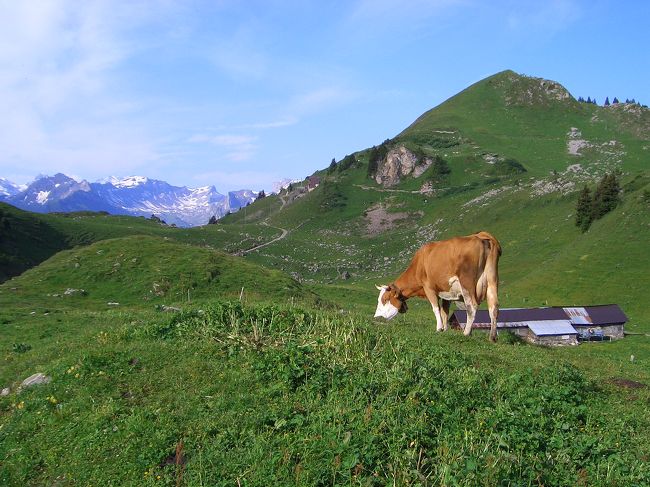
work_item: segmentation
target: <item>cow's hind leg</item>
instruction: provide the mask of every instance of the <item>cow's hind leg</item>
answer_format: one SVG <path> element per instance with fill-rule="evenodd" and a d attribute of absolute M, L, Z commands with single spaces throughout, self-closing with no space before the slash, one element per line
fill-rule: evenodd
<path fill-rule="evenodd" d="M 498 296 L 497 293 L 496 286 L 488 286 L 487 299 L 491 321 L 490 335 L 489 336 L 490 341 L 495 342 L 497 341 L 497 321 L 499 310 Z"/>
<path fill-rule="evenodd" d="M 475 294 L 471 288 L 469 290 L 466 286 L 462 285 L 462 293 L 464 302 L 466 307 L 467 319 L 466 324 L 464 330 L 464 335 L 468 336 L 471 334 L 473 323 L 475 319 L 476 312 L 478 308 L 478 303 Z"/>

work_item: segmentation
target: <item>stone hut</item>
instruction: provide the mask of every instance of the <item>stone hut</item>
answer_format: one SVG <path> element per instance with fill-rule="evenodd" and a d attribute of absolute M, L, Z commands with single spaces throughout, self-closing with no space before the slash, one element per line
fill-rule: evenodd
<path fill-rule="evenodd" d="M 498 331 L 507 330 L 532 343 L 548 345 L 571 345 L 583 341 L 606 340 L 614 340 L 624 337 L 624 326 L 628 319 L 618 305 L 614 304 L 577 307 L 507 308 L 500 309 L 497 325 Z M 490 318 L 487 310 L 477 311 L 473 328 L 480 329 L 490 329 Z M 464 328 L 467 316 L 465 310 L 456 310 L 450 318 L 451 327 Z"/>

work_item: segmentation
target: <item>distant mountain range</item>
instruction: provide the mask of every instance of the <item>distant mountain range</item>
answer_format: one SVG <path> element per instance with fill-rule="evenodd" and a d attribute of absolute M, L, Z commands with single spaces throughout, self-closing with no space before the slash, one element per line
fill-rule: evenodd
<path fill-rule="evenodd" d="M 211 216 L 221 217 L 229 212 L 233 212 L 255 200 L 257 193 L 247 189 L 229 192 L 225 195 L 219 193 L 214 186 L 195 188 L 173 186 L 165 182 L 141 176 L 133 176 L 120 179 L 113 177 L 93 183 L 84 180 L 80 182 L 63 174 L 59 173 L 53 176 L 39 176 L 30 184 L 22 187 L 0 177 L 0 200 L 22 209 L 40 213 L 84 211 L 105 211 L 109 213 L 148 217 L 155 215 L 170 224 L 185 227 L 202 225 L 207 223 Z"/>

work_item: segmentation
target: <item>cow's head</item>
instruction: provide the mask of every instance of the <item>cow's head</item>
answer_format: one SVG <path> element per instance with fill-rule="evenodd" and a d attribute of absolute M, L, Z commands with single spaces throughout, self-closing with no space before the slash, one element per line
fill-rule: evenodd
<path fill-rule="evenodd" d="M 374 317 L 382 317 L 388 320 L 392 319 L 399 313 L 405 313 L 407 310 L 406 299 L 395 285 L 375 286 L 379 290 L 378 305 Z"/>

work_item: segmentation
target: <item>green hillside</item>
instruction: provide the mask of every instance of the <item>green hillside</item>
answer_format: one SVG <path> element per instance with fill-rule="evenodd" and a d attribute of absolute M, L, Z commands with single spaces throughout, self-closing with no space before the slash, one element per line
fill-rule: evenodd
<path fill-rule="evenodd" d="M 57 252 L 67 247 L 65 235 L 47 223 L 46 219 L 34 214 L 22 211 L 6 204 L 0 203 L 0 283 L 12 276 L 17 275 L 36 265 Z"/>
<path fill-rule="evenodd" d="M 636 105 L 604 107 L 578 102 L 557 83 L 518 75 L 508 70 L 481 81 L 428 112 L 387 144 L 389 148 L 404 146 L 422 157 L 443 157 L 452 171 L 449 176 L 435 182 L 430 192 L 421 192 L 424 181 L 431 177 L 431 168 L 420 177 L 405 176 L 397 186 L 383 187 L 367 176 L 369 149 L 355 154 L 357 164 L 343 170 L 319 172 L 324 182 L 312 193 L 302 194 L 284 207 L 279 202 L 291 200 L 293 195 L 282 194 L 267 198 L 264 222 L 290 231 L 288 237 L 246 257 L 254 261 L 282 269 L 308 282 L 348 286 L 352 281 L 372 292 L 372 283 L 392 281 L 406 266 L 416 248 L 428 241 L 485 229 L 498 236 L 505 251 L 500 265 L 502 306 L 620 303 L 631 318 L 630 329 L 649 330 L 641 283 L 643 275 L 650 270 L 642 250 L 650 238 L 648 198 L 650 175 L 646 149 L 650 147 L 649 110 Z M 594 188 L 601 175 L 618 170 L 623 187 L 622 204 L 584 234 L 573 224 L 578 191 L 586 184 Z M 508 161 L 517 161 L 526 171 L 508 171 Z M 224 226 L 241 221 L 241 213 L 223 219 Z M 340 276 L 348 271 L 351 280 L 345 282 Z M 256 213 L 256 203 L 248 208 L 249 213 Z"/>
<path fill-rule="evenodd" d="M 294 299 L 298 301 L 309 300 L 313 305 L 315 295 L 303 289 L 301 285 L 278 271 L 270 270 L 221 252 L 192 245 L 178 243 L 166 238 L 143 236 L 132 236 L 121 238 L 104 240 L 90 245 L 60 252 L 38 266 L 0 286 L 0 303 L 6 306 L 13 302 L 15 309 L 33 310 L 67 308 L 105 309 L 112 306 L 152 306 L 156 304 L 183 305 L 195 300 L 209 300 L 239 297 L 242 291 L 247 299 L 288 301 Z"/>
<path fill-rule="evenodd" d="M 10 389 L 0 397 L 0 485 L 304 485 L 492 486 L 496 485 L 615 486 L 650 485 L 650 315 L 644 305 L 650 235 L 650 111 L 636 105 L 601 107 L 576 102 L 559 84 L 506 71 L 481 81 L 428 112 L 394 138 L 343 159 L 334 167 L 317 172 L 321 184 L 310 192 L 304 182 L 260 200 L 212 225 L 190 229 L 172 228 L 146 219 L 95 214 L 34 215 L 1 205 L 3 272 L 11 279 L 0 285 L 0 388 Z M 484 334 L 436 333 L 430 305 L 424 300 L 409 301 L 409 312 L 388 323 L 371 319 L 378 296 L 374 284 L 394 281 L 423 242 L 488 230 L 501 240 L 500 299 L 502 307 L 619 303 L 630 319 L 624 340 L 554 348 L 527 345 L 506 332 L 492 345 Z M 620 204 L 583 232 L 574 224 L 578 192 L 614 170 L 621 182 Z M 393 170 L 395 153 L 407 163 L 412 156 L 424 172 L 380 185 L 368 170 Z M 40 371 L 53 379 L 48 384 L 20 390 L 20 381 Z"/>
<path fill-rule="evenodd" d="M 226 231 L 221 225 L 208 225 L 191 228 L 175 228 L 141 217 L 119 216 L 93 212 L 79 212 L 64 214 L 38 214 L 20 210 L 10 205 L 0 203 L 0 283 L 42 262 L 61 250 L 86 245 L 103 240 L 134 235 L 144 235 L 166 237 L 177 241 L 210 248 L 221 249 L 231 253 L 239 252 L 276 237 L 281 232 L 271 228 L 252 224 L 230 225 Z"/>

